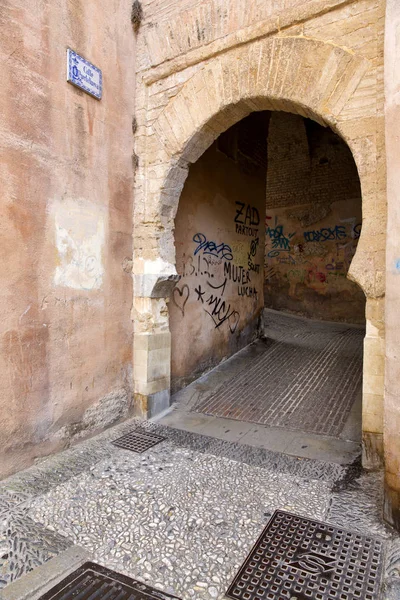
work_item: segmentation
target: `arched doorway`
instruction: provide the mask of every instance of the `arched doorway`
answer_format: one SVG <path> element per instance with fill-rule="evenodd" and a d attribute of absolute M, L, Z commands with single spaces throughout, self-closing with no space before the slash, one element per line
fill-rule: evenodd
<path fill-rule="evenodd" d="M 374 210 L 377 202 L 384 202 L 385 192 L 378 166 L 378 146 L 382 133 L 382 121 L 356 100 L 359 88 L 368 77 L 369 62 L 337 46 L 299 36 L 262 39 L 226 52 L 197 70 L 151 124 L 143 136 L 147 158 L 139 166 L 136 179 L 134 254 L 133 260 L 134 288 L 133 315 L 135 324 L 134 341 L 134 371 L 135 401 L 138 412 L 149 416 L 168 406 L 170 401 L 171 347 L 167 303 L 177 280 L 173 228 L 180 195 L 188 173 L 188 166 L 196 161 L 222 132 L 254 111 L 268 110 L 289 112 L 310 118 L 324 126 L 329 126 L 346 141 L 356 162 L 360 178 L 363 198 L 363 227 L 349 275 L 363 290 L 367 299 L 367 333 L 364 343 L 366 365 L 381 364 L 383 349 L 384 240 L 385 222 L 376 222 Z M 369 467 L 378 464 L 382 455 L 383 372 L 381 368 L 374 371 L 367 369 L 364 374 L 363 419 L 364 462 Z M 358 107 L 353 116 L 353 101 Z"/>
<path fill-rule="evenodd" d="M 356 284 L 346 277 L 361 231 L 361 193 L 357 169 L 348 147 L 336 134 L 308 119 L 288 113 L 264 111 L 253 113 L 224 132 L 190 168 L 181 196 L 175 222 L 176 265 L 179 277 L 169 304 L 172 358 L 171 365 L 171 390 L 176 392 L 256 339 L 262 338 L 196 384 L 178 393 L 180 412 L 175 412 L 171 424 L 222 438 L 233 439 L 302 456 L 350 461 L 358 454 L 361 437 L 362 348 L 365 331 L 365 297 Z M 333 437 L 324 441 L 324 452 L 318 451 L 318 434 Z"/>

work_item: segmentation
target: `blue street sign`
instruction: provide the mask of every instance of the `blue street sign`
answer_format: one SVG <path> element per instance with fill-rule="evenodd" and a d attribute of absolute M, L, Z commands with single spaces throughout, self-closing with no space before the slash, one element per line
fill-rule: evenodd
<path fill-rule="evenodd" d="M 101 99 L 102 95 L 102 71 L 90 62 L 70 49 L 67 49 L 67 81 L 78 87 L 98 99 Z"/>

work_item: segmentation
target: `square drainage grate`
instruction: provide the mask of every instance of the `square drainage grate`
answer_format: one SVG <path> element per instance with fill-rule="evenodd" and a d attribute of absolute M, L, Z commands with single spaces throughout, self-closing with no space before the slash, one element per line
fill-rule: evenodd
<path fill-rule="evenodd" d="M 138 453 L 142 453 L 164 440 L 166 438 L 141 430 L 137 429 L 128 433 L 113 441 L 112 444 L 121 448 L 129 450 Z"/>
<path fill-rule="evenodd" d="M 63 580 L 48 592 L 39 598 L 39 600 L 172 600 L 180 600 L 176 597 L 152 588 L 140 582 L 96 564 L 87 562 Z"/>
<path fill-rule="evenodd" d="M 382 542 L 320 522 L 304 518 L 282 511 L 276 511 L 248 556 L 226 594 L 230 598 L 241 600 L 378 600 L 380 587 L 382 564 Z"/>

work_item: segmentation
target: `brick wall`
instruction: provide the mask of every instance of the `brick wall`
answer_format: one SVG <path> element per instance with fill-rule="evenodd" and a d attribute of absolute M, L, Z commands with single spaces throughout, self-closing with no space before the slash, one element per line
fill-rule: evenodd
<path fill-rule="evenodd" d="M 365 322 L 365 297 L 359 287 L 346 277 L 356 249 L 361 230 L 361 191 L 356 165 L 348 147 L 334 132 L 300 116 L 277 112 L 270 115 L 268 135 L 268 159 L 266 205 L 265 306 L 327 320 L 361 323 Z"/>

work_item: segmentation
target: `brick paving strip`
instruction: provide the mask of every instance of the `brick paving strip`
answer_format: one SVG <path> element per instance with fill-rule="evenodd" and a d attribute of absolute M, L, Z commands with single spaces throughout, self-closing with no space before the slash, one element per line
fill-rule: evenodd
<path fill-rule="evenodd" d="M 282 333 L 273 339 L 267 339 L 265 351 L 241 372 L 218 388 L 214 393 L 195 404 L 192 410 L 204 414 L 325 435 L 338 436 L 341 432 L 354 402 L 361 390 L 362 382 L 362 353 L 364 330 L 340 325 L 322 330 L 321 325 L 311 322 L 308 326 L 302 321 L 293 319 L 291 333 L 284 328 Z"/>

